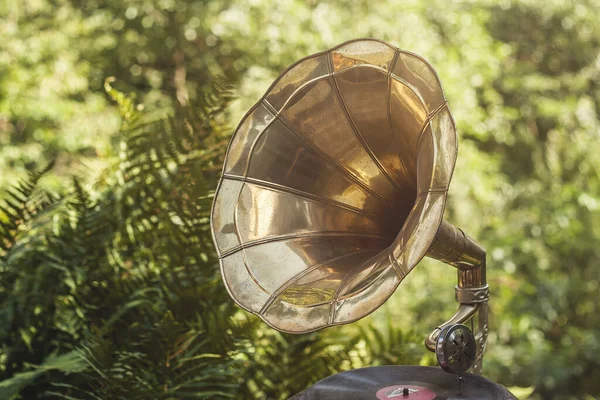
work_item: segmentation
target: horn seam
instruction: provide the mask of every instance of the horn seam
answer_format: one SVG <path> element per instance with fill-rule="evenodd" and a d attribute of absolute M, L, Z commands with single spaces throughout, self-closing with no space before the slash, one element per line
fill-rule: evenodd
<path fill-rule="evenodd" d="M 357 269 L 363 266 L 364 262 L 353 267 L 346 274 L 340 283 L 330 303 L 329 318 L 328 322 L 330 325 L 334 323 L 335 319 L 337 316 L 337 311 L 334 306 L 338 303 L 338 297 L 346 286 L 351 277 Z M 378 278 L 373 281 L 369 287 L 376 282 L 387 269 L 382 271 Z M 381 251 L 385 251 L 389 249 L 389 247 Z M 387 268 L 394 268 L 391 265 Z"/>
<path fill-rule="evenodd" d="M 255 184 L 259 186 L 267 188 L 292 195 L 297 195 L 303 198 L 317 201 L 355 213 L 368 218 L 376 222 L 380 222 L 376 215 L 366 212 L 362 210 L 346 204 L 310 193 L 275 183 L 261 180 L 256 178 L 233 175 L 223 173 L 222 178 L 232 180 L 245 182 Z"/>
<path fill-rule="evenodd" d="M 444 108 L 447 103 L 447 100 L 445 100 L 431 112 L 429 114 L 427 120 L 429 120 L 429 121 Z"/>
<path fill-rule="evenodd" d="M 265 244 L 273 243 L 290 239 L 315 238 L 320 238 L 324 237 L 333 238 L 348 238 L 355 237 L 388 240 L 392 238 L 383 235 L 369 234 L 363 234 L 359 232 L 329 231 L 314 231 L 310 232 L 276 236 L 267 238 L 259 239 L 243 243 L 230 249 L 222 252 L 222 255 L 218 258 L 224 258 L 245 249 Z"/>
<path fill-rule="evenodd" d="M 390 75 L 393 79 L 400 83 L 404 85 L 415 94 L 422 106 L 423 106 L 424 110 L 428 111 L 428 108 L 425 101 L 420 92 L 416 87 L 404 79 L 392 72 Z"/>
<path fill-rule="evenodd" d="M 422 126 L 419 134 L 419 138 L 417 144 L 417 149 L 418 149 L 421 142 L 421 139 L 428 125 L 430 126 L 431 124 L 431 120 L 447 105 L 447 101 L 444 101 L 441 105 L 436 108 L 433 112 L 428 115 L 424 122 Z"/>
<path fill-rule="evenodd" d="M 390 131 L 392 134 L 392 138 L 395 144 L 398 158 L 403 169 L 410 183 L 416 187 L 416 183 L 413 179 L 402 157 L 400 156 L 401 152 L 400 146 L 394 127 L 392 120 L 391 101 L 392 72 L 396 64 L 399 57 L 400 52 L 396 49 L 394 56 L 387 75 L 388 82 L 387 95 L 387 102 L 388 120 L 390 127 Z M 411 91 L 413 89 L 409 88 Z"/>
<path fill-rule="evenodd" d="M 390 252 L 388 256 L 389 260 L 391 264 L 394 268 L 400 279 L 402 279 L 408 274 L 408 270 L 394 258 L 392 252 Z"/>
<path fill-rule="evenodd" d="M 390 269 L 395 271 L 393 265 L 387 265 L 383 270 L 379 272 L 374 280 L 366 286 L 362 287 L 359 289 L 346 294 L 342 297 L 338 298 L 337 303 L 339 303 L 346 300 L 356 296 L 365 291 L 376 284 Z M 369 278 L 375 274 L 370 274 L 365 277 Z M 402 277 L 398 280 L 400 281 L 404 278 Z"/>
<path fill-rule="evenodd" d="M 419 146 L 424 132 L 426 130 L 427 126 L 431 124 L 431 120 L 444 108 L 446 107 L 448 103 L 445 99 L 433 112 L 429 113 L 423 124 L 420 131 L 419 138 L 417 146 L 417 150 Z"/>
<path fill-rule="evenodd" d="M 389 122 L 391 129 L 393 135 L 396 140 L 397 137 L 396 130 L 395 130 L 392 117 L 391 94 L 391 79 L 393 79 L 399 83 L 403 85 L 408 89 L 416 96 L 424 110 L 427 111 L 427 106 L 426 106 L 422 97 L 418 91 L 411 85 L 409 83 L 398 77 L 394 74 L 390 72 L 390 81 L 388 91 L 389 92 L 388 96 L 389 102 L 388 106 Z M 418 151 L 420 139 L 425 128 L 428 122 L 428 117 L 426 117 L 419 130 L 416 149 L 416 153 L 418 158 Z M 415 181 L 410 174 L 408 169 L 404 161 L 400 155 L 400 148 L 398 145 L 399 158 L 402 165 L 405 170 L 410 181 L 413 185 L 417 186 Z M 416 162 L 419 160 L 417 158 Z"/>

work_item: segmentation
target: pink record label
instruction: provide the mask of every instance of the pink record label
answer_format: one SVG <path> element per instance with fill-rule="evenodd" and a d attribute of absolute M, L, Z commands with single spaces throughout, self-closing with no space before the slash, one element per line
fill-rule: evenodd
<path fill-rule="evenodd" d="M 393 386 L 388 386 L 377 391 L 376 395 L 378 400 L 402 400 L 406 399 L 411 400 L 432 400 L 436 397 L 436 393 L 429 389 L 421 386 L 409 385 L 397 385 Z M 408 396 L 404 395 L 408 390 Z"/>

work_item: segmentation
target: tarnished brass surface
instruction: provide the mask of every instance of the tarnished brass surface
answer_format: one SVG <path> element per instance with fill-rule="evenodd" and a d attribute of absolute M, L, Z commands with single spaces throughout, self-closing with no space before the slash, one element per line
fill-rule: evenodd
<path fill-rule="evenodd" d="M 457 154 L 456 129 L 438 77 L 431 65 L 419 56 L 376 40 L 362 39 L 345 43 L 328 51 L 310 56 L 291 66 L 271 86 L 263 97 L 245 116 L 231 139 L 212 211 L 211 224 L 225 284 L 232 298 L 243 308 L 258 315 L 272 327 L 285 332 L 300 333 L 358 320 L 378 308 L 394 291 L 403 279 L 427 253 L 459 268 L 480 270 L 483 281 L 470 283 L 469 288 L 485 284 L 485 251 L 461 231 L 446 222 L 441 226 L 447 193 Z"/>

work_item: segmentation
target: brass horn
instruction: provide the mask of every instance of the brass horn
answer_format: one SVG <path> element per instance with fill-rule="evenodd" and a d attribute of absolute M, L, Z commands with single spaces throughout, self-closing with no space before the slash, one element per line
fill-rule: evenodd
<path fill-rule="evenodd" d="M 225 284 L 230 295 L 242 308 L 257 315 L 275 329 L 290 333 L 302 333 L 358 320 L 378 308 L 425 255 L 438 259 L 457 268 L 456 300 L 460 303 L 457 311 L 447 322 L 437 327 L 425 341 L 426 347 L 434 352 L 442 328 L 477 317 L 475 372 L 479 372 L 487 338 L 487 304 L 489 293 L 485 275 L 485 250 L 461 230 L 442 220 L 448 188 L 457 157 L 457 139 L 455 125 L 436 72 L 426 60 L 415 54 L 376 40 L 360 38 L 305 58 L 288 68 L 271 86 L 259 102 L 248 111 L 231 139 L 212 210 L 211 226 Z"/>

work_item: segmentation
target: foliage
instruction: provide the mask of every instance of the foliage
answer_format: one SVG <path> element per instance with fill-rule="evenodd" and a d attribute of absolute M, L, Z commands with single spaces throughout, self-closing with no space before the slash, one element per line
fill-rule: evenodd
<path fill-rule="evenodd" d="M 483 373 L 491 379 L 538 399 L 600 397 L 600 320 L 597 300 L 600 223 L 600 41 L 599 2 L 471 1 L 271 1 L 130 0 L 120 1 L 32 0 L 0 3 L 0 185 L 7 188 L 0 214 L 0 344 L 0 394 L 18 393 L 25 399 L 62 395 L 77 398 L 164 398 L 201 397 L 284 398 L 339 370 L 390 363 L 430 364 L 434 360 L 421 347 L 422 338 L 452 311 L 454 271 L 429 261 L 414 271 L 384 307 L 361 322 L 304 336 L 280 335 L 234 306 L 221 285 L 208 230 L 208 210 L 231 128 L 281 70 L 299 58 L 356 37 L 376 37 L 426 56 L 437 69 L 459 128 L 460 150 L 446 217 L 487 246 L 492 301 L 490 342 Z M 214 80 L 231 82 L 238 99 L 230 103 L 229 87 L 218 86 Z"/>
<path fill-rule="evenodd" d="M 114 76 L 125 88 L 128 93 L 134 93 L 147 105 L 154 104 L 158 107 L 166 107 L 175 99 L 185 104 L 189 99 L 193 100 L 204 90 L 203 83 L 210 84 L 210 77 L 234 79 L 236 70 L 233 65 L 240 51 L 226 52 L 214 35 L 210 39 L 197 33 L 206 32 L 205 21 L 199 18 L 215 5 L 201 1 L 186 1 L 114 0 L 109 1 L 31 0 L 23 2 L 8 1 L 0 3 L 0 40 L 3 44 L 0 51 L 0 169 L 7 174 L 0 174 L 0 185 L 6 186 L 14 174 L 23 177 L 23 170 L 39 168 L 54 158 L 57 163 L 56 174 L 63 179 L 79 169 L 82 162 L 94 168 L 99 164 L 95 158 L 113 155 L 118 141 L 114 137 L 119 127 L 118 113 L 103 93 L 104 77 Z M 87 168 L 80 172 L 81 180 L 91 173 Z"/>
<path fill-rule="evenodd" d="M 221 148 L 204 137 L 217 138 L 224 125 L 209 115 L 222 108 L 222 98 L 206 96 L 201 108 L 205 114 L 201 117 L 185 108 L 174 113 L 187 112 L 186 118 L 151 119 L 142 117 L 129 99 L 110 88 L 110 93 L 117 99 L 124 118 L 121 158 L 100 192 L 90 191 L 75 181 L 71 194 L 55 201 L 50 207 L 36 200 L 36 213 L 20 211 L 32 200 L 30 196 L 39 174 L 9 192 L 22 188 L 22 205 L 6 202 L 8 222 L 2 236 L 5 243 L 15 242 L 2 257 L 3 314 L 8 322 L 3 337 L 3 376 L 15 378 L 31 364 L 47 363 L 51 354 L 79 351 L 91 366 L 88 380 L 80 376 L 63 380 L 52 370 L 35 388 L 27 387 L 20 394 L 25 398 L 34 398 L 46 392 L 73 396 L 84 384 L 97 396 L 109 398 L 148 398 L 161 391 L 164 398 L 189 396 L 204 397 L 228 392 L 237 367 L 227 355 L 231 345 L 219 333 L 230 328 L 229 318 L 235 310 L 215 283 L 216 275 L 207 220 L 211 203 L 207 182 L 214 182 L 215 174 L 211 167 Z M 181 180 L 193 174 L 194 184 L 181 185 Z M 51 214 L 39 229 L 35 228 L 45 214 Z M 165 248 L 180 250 L 169 255 Z M 196 126 L 192 134 L 185 129 Z M 21 227 L 32 220 L 32 226 Z"/>

